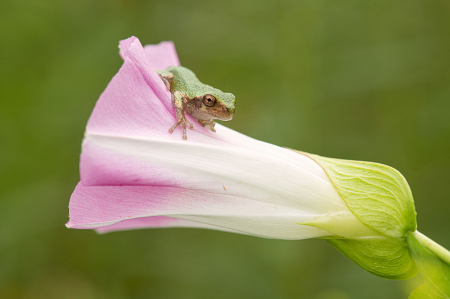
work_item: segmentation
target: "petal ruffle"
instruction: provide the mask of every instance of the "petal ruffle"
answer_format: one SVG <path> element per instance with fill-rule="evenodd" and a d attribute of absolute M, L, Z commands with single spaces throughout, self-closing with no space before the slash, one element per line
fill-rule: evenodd
<path fill-rule="evenodd" d="M 122 220 L 113 224 L 106 226 L 101 227 L 94 229 L 99 233 L 106 233 L 114 231 L 131 230 L 149 228 L 197 228 L 217 230 L 229 232 L 237 232 L 232 230 L 231 230 L 206 224 L 188 220 L 180 219 L 175 218 L 166 216 L 151 216 L 149 217 L 144 217 Z"/>

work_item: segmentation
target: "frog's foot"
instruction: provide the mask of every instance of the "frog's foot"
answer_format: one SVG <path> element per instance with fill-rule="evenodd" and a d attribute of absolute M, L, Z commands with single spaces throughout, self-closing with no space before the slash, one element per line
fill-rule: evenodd
<path fill-rule="evenodd" d="M 183 134 L 182 138 L 183 140 L 187 140 L 186 129 L 186 125 L 190 125 L 189 126 L 192 131 L 193 127 L 193 124 L 185 118 L 184 119 L 178 120 L 177 121 L 169 130 L 169 133 L 173 133 L 173 132 L 177 127 L 181 125 L 183 130 Z"/>
<path fill-rule="evenodd" d="M 197 122 L 198 122 L 204 127 L 212 131 L 212 132 L 216 132 L 215 128 L 214 130 L 215 124 L 215 123 L 213 119 L 208 119 L 210 120 L 197 120 Z"/>

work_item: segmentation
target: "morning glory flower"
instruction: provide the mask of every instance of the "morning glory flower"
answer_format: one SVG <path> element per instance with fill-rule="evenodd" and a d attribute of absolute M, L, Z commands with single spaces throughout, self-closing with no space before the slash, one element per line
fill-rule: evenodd
<path fill-rule="evenodd" d="M 217 124 L 215 133 L 204 128 L 191 119 L 195 125 L 187 140 L 182 140 L 180 127 L 172 135 L 168 131 L 175 119 L 170 95 L 155 70 L 179 64 L 173 43 L 165 42 L 155 46 L 142 47 L 138 39 L 133 37 L 120 43 L 120 53 L 125 63 L 100 97 L 87 125 L 80 162 L 81 181 L 73 193 L 70 204 L 70 220 L 66 226 L 74 228 L 93 228 L 101 232 L 126 229 L 150 227 L 200 227 L 230 231 L 269 238 L 288 239 L 300 239 L 329 236 L 331 232 L 298 223 L 308 222 L 330 213 L 340 213 L 348 217 L 352 215 L 320 165 L 309 157 L 290 150 L 256 140 Z"/>
<path fill-rule="evenodd" d="M 114 231 L 147 228 L 178 227 L 204 228 L 268 238 L 293 240 L 311 238 L 325 238 L 340 251 L 370 273 L 389 279 L 405 279 L 417 274 L 417 266 L 426 254 L 422 245 L 442 260 L 450 263 L 450 254 L 444 249 L 429 242 L 427 238 L 416 231 L 416 215 L 412 194 L 406 181 L 400 173 L 391 167 L 375 163 L 332 159 L 295 151 L 259 141 L 217 124 L 215 133 L 203 127 L 188 115 L 187 119 L 194 124 L 194 129 L 189 131 L 189 140 L 181 140 L 182 130 L 178 127 L 171 135 L 168 130 L 176 120 L 170 93 L 155 70 L 180 65 L 173 43 L 167 42 L 143 47 L 137 38 L 132 37 L 120 42 L 120 54 L 124 62 L 97 102 L 86 127 L 80 162 L 80 181 L 72 194 L 69 205 L 70 221 L 65 225 L 70 228 L 93 229 L 101 233 Z"/>

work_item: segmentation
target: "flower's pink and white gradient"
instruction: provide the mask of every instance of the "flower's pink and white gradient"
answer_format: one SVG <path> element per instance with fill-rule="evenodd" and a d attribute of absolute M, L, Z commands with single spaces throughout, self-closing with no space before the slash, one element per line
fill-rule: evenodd
<path fill-rule="evenodd" d="M 348 210 L 321 167 L 308 157 L 289 150 L 253 139 L 218 124 L 214 133 L 204 128 L 192 119 L 194 130 L 188 130 L 188 140 L 182 140 L 180 127 L 171 134 L 167 131 L 176 121 L 170 95 L 155 70 L 179 64 L 173 43 L 168 42 L 142 47 L 138 39 L 132 37 L 120 42 L 120 54 L 125 62 L 100 97 L 88 122 L 82 148 L 80 167 L 81 181 L 74 190 L 69 204 L 70 220 L 66 226 L 71 228 L 94 229 L 100 232 L 145 228 L 168 227 L 191 227 L 215 229 L 269 238 L 298 239 L 327 236 L 330 232 L 299 224 L 329 213 Z"/>

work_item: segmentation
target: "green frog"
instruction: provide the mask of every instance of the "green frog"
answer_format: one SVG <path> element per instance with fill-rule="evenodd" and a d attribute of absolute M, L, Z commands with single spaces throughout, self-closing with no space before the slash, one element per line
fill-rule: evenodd
<path fill-rule="evenodd" d="M 182 139 L 187 140 L 186 130 L 186 126 L 189 125 L 190 129 L 193 130 L 193 125 L 186 117 L 186 113 L 193 117 L 196 121 L 204 127 L 214 132 L 214 128 L 215 124 L 214 119 L 227 121 L 233 118 L 235 110 L 235 96 L 230 93 L 225 93 L 220 90 L 200 82 L 194 73 L 190 70 L 181 66 L 171 66 L 163 70 L 157 70 L 157 72 L 169 91 L 172 93 L 172 103 L 175 110 L 177 121 L 169 130 L 171 134 L 178 126 L 182 126 L 183 132 Z"/>

